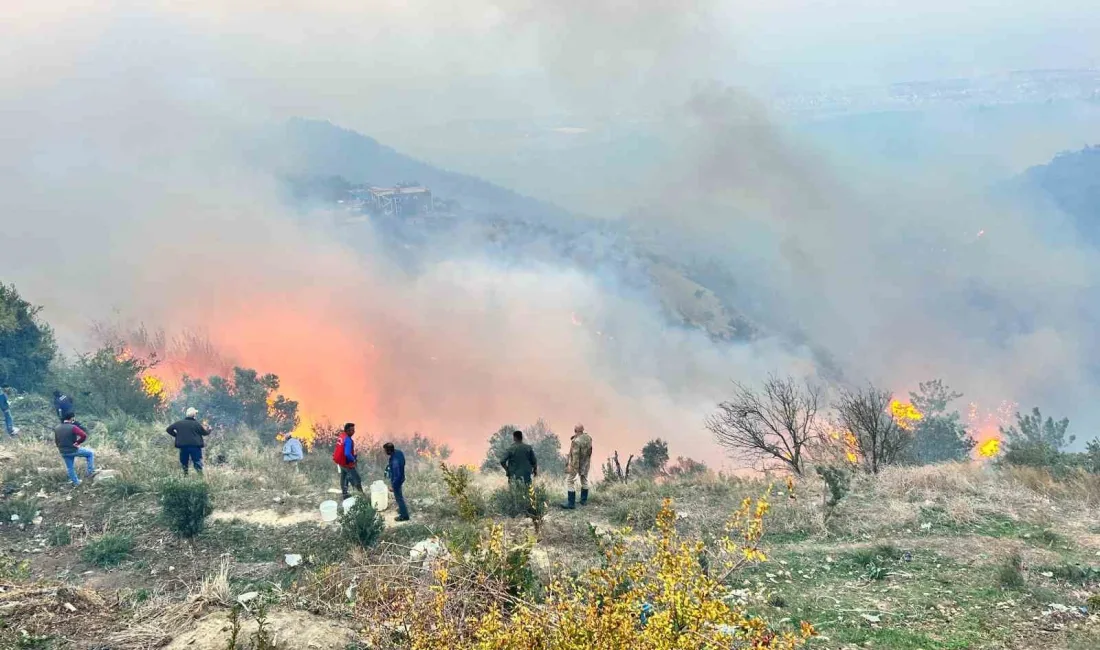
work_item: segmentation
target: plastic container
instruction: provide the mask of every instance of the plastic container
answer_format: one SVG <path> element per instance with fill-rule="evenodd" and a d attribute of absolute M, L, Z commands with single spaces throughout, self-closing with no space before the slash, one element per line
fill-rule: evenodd
<path fill-rule="evenodd" d="M 356 502 L 357 498 L 353 496 L 343 500 L 341 504 L 342 511 L 346 513 L 353 507 Z"/>
<path fill-rule="evenodd" d="M 383 481 L 379 480 L 373 482 L 370 487 L 370 493 L 371 503 L 376 511 L 385 511 L 388 507 L 388 489 Z"/>
<path fill-rule="evenodd" d="M 338 516 L 338 505 L 336 501 L 330 500 L 325 500 L 320 505 L 320 509 L 322 520 L 325 522 L 332 522 L 336 520 Z"/>

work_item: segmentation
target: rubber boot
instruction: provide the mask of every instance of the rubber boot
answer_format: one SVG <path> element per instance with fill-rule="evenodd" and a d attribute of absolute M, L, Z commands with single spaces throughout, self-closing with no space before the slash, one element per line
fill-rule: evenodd
<path fill-rule="evenodd" d="M 580 503 L 582 506 L 586 505 L 588 498 L 589 494 L 589 490 L 587 488 L 583 488 L 581 491 Z"/>
<path fill-rule="evenodd" d="M 564 509 L 574 509 L 576 504 L 576 491 L 569 491 L 567 494 L 567 502 L 560 505 Z"/>

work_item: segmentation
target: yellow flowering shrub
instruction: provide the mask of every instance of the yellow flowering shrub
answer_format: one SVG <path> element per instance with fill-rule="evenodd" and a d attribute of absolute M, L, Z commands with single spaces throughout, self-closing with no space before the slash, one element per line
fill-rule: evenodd
<path fill-rule="evenodd" d="M 535 601 L 527 593 L 508 588 L 507 576 L 517 557 L 526 557 L 534 539 L 511 544 L 502 527 L 491 525 L 474 557 L 457 558 L 437 564 L 428 582 L 395 587 L 390 602 L 397 604 L 392 616 L 402 622 L 373 640 L 374 647 L 473 650 L 687 650 L 744 648 L 790 650 L 800 646 L 815 633 L 810 623 L 802 623 L 799 632 L 773 632 L 766 620 L 750 615 L 731 593 L 727 579 L 746 563 L 766 560 L 758 546 L 769 506 L 766 498 L 745 499 L 730 519 L 719 543 L 710 546 L 676 531 L 676 515 L 670 500 L 665 500 L 655 530 L 640 538 L 630 538 L 628 529 L 612 535 L 602 543 L 603 562 L 577 576 L 553 578 Z"/>

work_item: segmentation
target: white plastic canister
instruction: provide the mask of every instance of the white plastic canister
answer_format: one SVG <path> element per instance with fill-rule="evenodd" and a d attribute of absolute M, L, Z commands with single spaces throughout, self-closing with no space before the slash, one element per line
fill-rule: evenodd
<path fill-rule="evenodd" d="M 379 480 L 372 483 L 370 489 L 370 496 L 372 505 L 376 511 L 385 511 L 388 507 L 388 489 L 383 481 Z"/>

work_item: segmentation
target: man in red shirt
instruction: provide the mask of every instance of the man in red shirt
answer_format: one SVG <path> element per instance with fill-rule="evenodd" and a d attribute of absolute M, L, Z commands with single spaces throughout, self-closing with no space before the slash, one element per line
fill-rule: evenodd
<path fill-rule="evenodd" d="M 87 434 L 75 423 L 73 414 L 67 412 L 67 417 L 54 429 L 55 443 L 65 463 L 69 478 L 75 487 L 81 485 L 81 481 L 75 470 L 75 460 L 78 456 L 86 460 L 86 477 L 92 477 L 96 472 L 94 464 L 94 454 L 92 450 L 80 446 L 87 438 Z"/>

